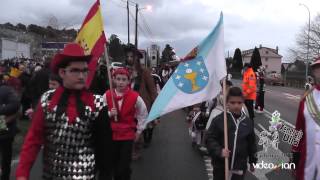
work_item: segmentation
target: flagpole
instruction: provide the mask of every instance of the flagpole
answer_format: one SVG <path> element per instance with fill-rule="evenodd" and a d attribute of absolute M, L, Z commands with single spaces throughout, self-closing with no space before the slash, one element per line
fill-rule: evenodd
<path fill-rule="evenodd" d="M 113 82 L 111 76 L 111 71 L 109 63 L 110 59 L 109 61 L 108 49 L 105 44 L 105 55 L 106 61 L 107 71 L 109 83 L 110 90 L 111 94 L 112 104 L 113 106 L 111 107 L 116 107 L 115 104 L 115 102 L 113 92 Z M 117 115 L 116 117 L 115 115 L 114 119 L 117 123 L 118 120 Z"/>
<path fill-rule="evenodd" d="M 227 116 L 226 99 L 226 78 L 224 78 L 223 83 L 223 96 L 224 112 L 224 149 L 228 149 L 228 135 L 227 120 Z M 225 180 L 229 180 L 229 161 L 228 157 L 225 157 Z"/>

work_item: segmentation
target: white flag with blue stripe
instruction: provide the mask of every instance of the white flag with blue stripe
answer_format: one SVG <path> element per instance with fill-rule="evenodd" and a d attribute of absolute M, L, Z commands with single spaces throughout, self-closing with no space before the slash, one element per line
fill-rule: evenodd
<path fill-rule="evenodd" d="M 183 59 L 162 90 L 153 104 L 148 117 L 148 121 L 151 121 L 163 115 L 176 110 L 212 99 L 218 95 L 221 90 L 220 81 L 227 75 L 226 68 L 226 63 L 224 55 L 224 40 L 223 17 L 222 12 L 218 23 L 210 34 L 195 48 Z"/>

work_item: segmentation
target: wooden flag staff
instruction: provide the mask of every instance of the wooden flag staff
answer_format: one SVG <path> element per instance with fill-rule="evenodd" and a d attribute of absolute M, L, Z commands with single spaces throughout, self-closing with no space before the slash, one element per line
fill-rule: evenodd
<path fill-rule="evenodd" d="M 228 149 L 228 135 L 227 120 L 227 116 L 226 99 L 226 78 L 224 78 L 223 83 L 223 96 L 224 112 L 224 149 Z M 229 158 L 227 157 L 225 157 L 225 180 L 229 180 Z"/>
<path fill-rule="evenodd" d="M 115 108 L 116 107 L 115 104 L 114 96 L 113 83 L 111 75 L 111 70 L 109 62 L 110 60 L 109 61 L 108 49 L 105 44 L 105 53 L 106 63 L 108 76 L 110 91 L 111 92 L 112 106 Z M 118 117 L 116 116 L 115 115 L 114 119 L 117 123 L 118 120 Z"/>

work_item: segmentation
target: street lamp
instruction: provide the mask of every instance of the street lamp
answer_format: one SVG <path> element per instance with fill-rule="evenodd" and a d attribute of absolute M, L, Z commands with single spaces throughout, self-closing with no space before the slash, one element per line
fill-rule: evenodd
<path fill-rule="evenodd" d="M 309 18 L 308 23 L 308 37 L 307 52 L 307 57 L 306 70 L 306 74 L 305 76 L 307 82 L 308 71 L 309 61 L 309 56 L 310 40 L 310 11 L 308 7 L 309 6 L 304 5 L 306 4 L 299 3 L 300 6 L 304 6 L 308 11 Z"/>

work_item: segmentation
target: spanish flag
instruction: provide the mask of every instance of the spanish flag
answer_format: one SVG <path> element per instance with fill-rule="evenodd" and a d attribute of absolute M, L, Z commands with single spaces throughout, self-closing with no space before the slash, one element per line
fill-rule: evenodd
<path fill-rule="evenodd" d="M 86 55 L 92 55 L 92 58 L 89 64 L 89 70 L 88 78 L 86 84 L 89 89 L 90 85 L 95 73 L 98 60 L 103 53 L 104 51 L 104 46 L 106 42 L 106 38 L 104 32 L 103 20 L 102 18 L 100 4 L 99 0 L 97 0 L 88 13 L 80 29 L 75 41 L 82 46 L 85 51 Z"/>

